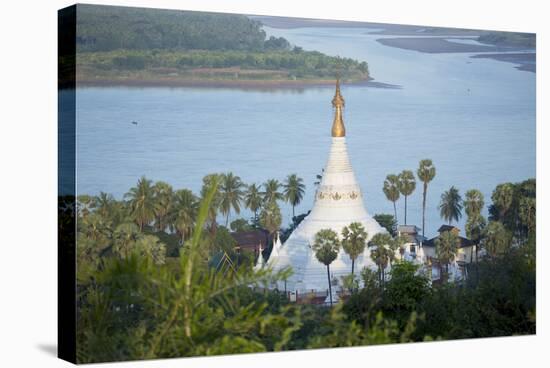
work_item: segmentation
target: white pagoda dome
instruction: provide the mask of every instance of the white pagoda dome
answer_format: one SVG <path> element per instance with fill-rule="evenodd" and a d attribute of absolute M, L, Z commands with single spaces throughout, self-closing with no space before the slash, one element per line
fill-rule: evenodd
<path fill-rule="evenodd" d="M 335 95 L 332 101 L 335 113 L 332 129 L 332 142 L 328 161 L 324 170 L 322 179 L 315 196 L 313 207 L 310 213 L 297 227 L 282 246 L 278 244 L 276 252 L 272 252 L 267 264 L 275 271 L 288 267 L 292 267 L 293 273 L 286 283 L 286 288 L 283 282 L 278 282 L 277 288 L 300 292 L 323 291 L 328 289 L 328 284 L 326 266 L 318 261 L 311 248 L 316 234 L 319 230 L 330 228 L 341 236 L 342 228 L 353 222 L 358 222 L 362 224 L 368 234 L 368 240 L 377 233 L 386 232 L 368 213 L 364 205 L 362 193 L 357 181 L 348 156 L 342 112 L 345 103 L 340 91 L 339 81 L 337 81 Z M 351 259 L 341 248 L 337 258 L 330 266 L 331 279 L 338 279 L 342 276 L 349 275 L 351 271 Z M 367 246 L 364 253 L 355 260 L 355 267 L 357 275 L 363 267 L 376 267 L 370 258 L 370 252 Z"/>

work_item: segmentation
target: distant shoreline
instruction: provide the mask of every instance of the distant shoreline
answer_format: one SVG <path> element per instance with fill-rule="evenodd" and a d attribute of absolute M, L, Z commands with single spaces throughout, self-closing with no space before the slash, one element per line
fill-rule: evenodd
<path fill-rule="evenodd" d="M 180 79 L 168 78 L 128 79 L 89 79 L 77 78 L 77 87 L 135 87 L 139 88 L 152 87 L 193 87 L 216 88 L 258 89 L 261 90 L 284 89 L 303 89 L 307 88 L 333 86 L 334 84 L 334 79 L 318 80 L 298 80 L 294 81 L 290 80 L 202 80 Z M 401 86 L 374 81 L 371 77 L 368 79 L 344 83 L 350 86 L 364 86 L 373 88 L 394 89 L 400 89 Z"/>
<path fill-rule="evenodd" d="M 381 38 L 377 40 L 380 44 L 391 47 L 431 54 L 444 53 L 482 53 L 471 56 L 471 58 L 486 58 L 504 62 L 514 63 L 518 64 L 515 69 L 536 73 L 536 51 L 532 52 L 518 52 L 526 49 L 520 47 L 489 45 L 483 45 L 467 44 L 448 41 L 447 39 L 438 37 L 428 38 L 400 37 L 395 38 Z"/>
<path fill-rule="evenodd" d="M 470 57 L 473 58 L 485 58 L 490 59 L 517 64 L 516 69 L 520 70 L 525 71 L 536 73 L 536 53 L 491 53 L 489 54 L 479 54 Z"/>
<path fill-rule="evenodd" d="M 489 52 L 502 51 L 501 49 L 491 45 L 477 45 L 454 42 L 448 41 L 447 39 L 439 37 L 426 37 L 422 38 L 406 37 L 398 37 L 394 38 L 380 38 L 376 40 L 379 43 L 386 46 L 426 53 L 460 53 L 483 52 Z"/>
<path fill-rule="evenodd" d="M 248 15 L 248 17 L 259 22 L 268 27 L 282 29 L 288 29 L 318 27 L 349 28 L 366 28 L 381 29 L 370 34 L 389 35 L 412 35 L 435 36 L 478 36 L 484 31 L 479 30 L 455 28 L 450 28 L 427 26 L 370 22 L 320 19 L 300 18 L 256 15 Z"/>

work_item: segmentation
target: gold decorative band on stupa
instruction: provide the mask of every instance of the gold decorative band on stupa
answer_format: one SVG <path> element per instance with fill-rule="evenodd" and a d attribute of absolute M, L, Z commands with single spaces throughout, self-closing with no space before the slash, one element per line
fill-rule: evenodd
<path fill-rule="evenodd" d="M 332 104 L 335 109 L 335 115 L 332 127 L 332 137 L 345 137 L 345 128 L 343 120 L 343 108 L 345 105 L 344 99 L 341 94 L 340 89 L 340 83 L 338 78 L 336 81 L 336 89 L 334 97 L 332 100 Z"/>

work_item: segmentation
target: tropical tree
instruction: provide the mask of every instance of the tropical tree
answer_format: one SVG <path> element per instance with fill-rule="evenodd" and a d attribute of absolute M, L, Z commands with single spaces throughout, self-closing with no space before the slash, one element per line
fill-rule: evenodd
<path fill-rule="evenodd" d="M 142 176 L 138 181 L 137 186 L 132 188 L 124 196 L 129 202 L 131 214 L 140 228 L 142 232 L 144 225 L 149 224 L 154 219 L 155 213 L 155 206 L 154 193 L 151 181 Z"/>
<path fill-rule="evenodd" d="M 525 226 L 527 227 L 529 234 L 533 234 L 536 229 L 536 199 L 531 197 L 524 197 L 520 199 L 519 215 L 520 219 Z"/>
<path fill-rule="evenodd" d="M 283 200 L 284 196 L 280 191 L 281 184 L 278 180 L 274 179 L 269 179 L 263 184 L 264 188 L 263 199 L 265 203 L 278 202 L 276 201 Z"/>
<path fill-rule="evenodd" d="M 159 181 L 153 186 L 154 198 L 155 224 L 158 231 L 164 231 L 167 225 L 167 217 L 169 216 L 173 202 L 173 191 L 172 186 L 165 182 Z"/>
<path fill-rule="evenodd" d="M 232 172 L 230 172 L 221 176 L 220 187 L 220 210 L 222 214 L 226 216 L 226 228 L 229 224 L 229 216 L 232 209 L 234 210 L 236 214 L 240 214 L 240 204 L 243 198 L 244 193 L 243 190 L 244 185 L 241 180 L 239 176 L 235 176 Z"/>
<path fill-rule="evenodd" d="M 242 218 L 238 218 L 230 223 L 230 228 L 232 231 L 237 232 L 249 231 L 254 229 L 252 225 L 251 226 L 247 220 Z"/>
<path fill-rule="evenodd" d="M 513 184 L 509 183 L 505 183 L 497 185 L 497 186 L 493 192 L 491 198 L 493 203 L 498 211 L 499 216 L 499 220 L 503 220 L 506 213 L 510 208 L 512 204 L 514 197 L 514 188 Z"/>
<path fill-rule="evenodd" d="M 203 184 L 201 190 L 201 202 L 205 199 L 207 194 L 210 193 L 211 189 L 215 188 L 213 193 L 211 202 L 207 209 L 208 211 L 207 221 L 206 221 L 209 225 L 211 234 L 215 235 L 217 224 L 216 219 L 217 215 L 220 205 L 221 199 L 219 185 L 221 181 L 221 174 L 207 174 L 203 179 Z"/>
<path fill-rule="evenodd" d="M 385 233 L 376 233 L 372 238 L 369 243 L 369 247 L 371 247 L 370 256 L 374 263 L 377 265 L 380 285 L 384 285 L 385 279 L 385 270 L 392 261 L 393 261 L 395 253 L 392 249 L 394 243 L 392 238 L 389 234 Z"/>
<path fill-rule="evenodd" d="M 384 182 L 383 189 L 384 194 L 385 194 L 387 199 L 393 203 L 394 213 L 395 218 L 397 222 L 397 216 L 396 203 L 399 199 L 400 195 L 399 184 L 399 176 L 391 174 L 386 177 Z"/>
<path fill-rule="evenodd" d="M 128 258 L 131 254 L 136 241 L 142 236 L 139 229 L 135 224 L 131 223 L 125 223 L 116 227 L 116 228 L 113 234 L 114 241 L 113 248 L 113 252 L 121 258 Z"/>
<path fill-rule="evenodd" d="M 364 228 L 362 224 L 358 222 L 353 222 L 348 226 L 344 227 L 342 231 L 342 240 L 341 244 L 343 249 L 349 256 L 352 262 L 351 273 L 354 276 L 354 270 L 355 260 L 364 252 L 368 235 Z"/>
<path fill-rule="evenodd" d="M 422 213 L 422 235 L 425 236 L 425 214 L 427 193 L 428 185 L 434 178 L 436 174 L 436 170 L 435 167 L 430 159 L 424 159 L 419 162 L 419 167 L 417 170 L 417 175 L 419 179 L 423 184 L 423 190 Z"/>
<path fill-rule="evenodd" d="M 407 223 L 407 197 L 413 193 L 416 187 L 416 183 L 414 175 L 412 171 L 408 170 L 403 170 L 398 177 L 398 186 L 400 194 L 404 196 L 405 201 L 404 218 L 404 225 L 408 224 Z"/>
<path fill-rule="evenodd" d="M 254 214 L 254 218 L 257 219 L 258 215 L 256 214 L 261 207 L 262 203 L 262 196 L 259 187 L 255 184 L 250 184 L 247 188 L 244 194 L 244 201 L 245 207 L 251 210 Z"/>
<path fill-rule="evenodd" d="M 463 207 L 462 202 L 462 198 L 459 193 L 458 189 L 453 186 L 449 190 L 444 192 L 441 196 L 441 200 L 439 205 L 440 215 L 446 221 L 451 225 L 453 220 L 458 221 L 462 216 L 462 211 Z"/>
<path fill-rule="evenodd" d="M 101 191 L 99 195 L 94 199 L 95 208 L 95 212 L 102 216 L 103 218 L 107 219 L 112 211 L 113 206 L 115 201 L 114 197 L 112 195 Z"/>
<path fill-rule="evenodd" d="M 99 244 L 103 244 L 107 243 L 110 236 L 110 224 L 101 214 L 94 212 L 88 215 L 77 222 L 78 226 L 78 232 L 84 235 L 88 239 L 93 241 Z"/>
<path fill-rule="evenodd" d="M 468 217 L 465 227 L 466 235 L 475 245 L 476 262 L 478 258 L 479 248 L 482 242 L 483 237 L 485 228 L 487 224 L 486 220 L 481 214 L 476 216 Z"/>
<path fill-rule="evenodd" d="M 393 215 L 389 214 L 375 214 L 373 217 L 375 220 L 393 236 L 395 236 L 397 229 L 397 220 Z"/>
<path fill-rule="evenodd" d="M 482 210 L 484 206 L 484 196 L 480 191 L 475 189 L 471 189 L 466 192 L 465 196 L 464 205 L 464 209 L 468 217 L 474 217 L 480 215 Z"/>
<path fill-rule="evenodd" d="M 156 236 L 150 235 L 145 235 L 136 240 L 133 252 L 137 253 L 141 257 L 145 256 L 151 258 L 155 264 L 160 265 L 165 263 L 166 255 L 166 247 Z"/>
<path fill-rule="evenodd" d="M 278 205 L 275 201 L 271 201 L 266 204 L 263 208 L 260 214 L 260 225 L 264 228 L 268 230 L 270 234 L 274 234 L 280 228 L 282 221 L 282 217 L 280 209 Z"/>
<path fill-rule="evenodd" d="M 241 267 L 227 273 L 212 270 L 205 261 L 203 245 L 209 240 L 210 236 L 203 236 L 204 225 L 213 196 L 213 190 L 203 198 L 192 237 L 180 252 L 179 260 L 169 266 L 157 266 L 147 257 L 140 257 L 134 254 L 127 258 L 106 260 L 104 267 L 94 273 L 94 280 L 78 288 L 79 298 L 83 302 L 78 314 L 78 323 L 82 328 L 77 336 L 79 349 L 78 354 L 80 363 L 104 361 L 202 355 L 273 350 L 286 350 L 292 333 L 301 327 L 299 311 L 290 310 L 268 309 L 268 303 L 259 300 L 251 303 L 248 288 L 265 284 L 273 280 L 281 280 L 285 273 L 272 274 L 269 270 L 255 271 L 247 267 Z M 130 321 L 148 321 L 135 324 Z"/>
<path fill-rule="evenodd" d="M 292 205 L 292 214 L 295 218 L 295 207 L 300 203 L 303 198 L 305 191 L 305 186 L 303 183 L 303 179 L 297 176 L 297 174 L 292 174 L 287 177 L 283 186 L 284 189 L 283 192 L 285 200 Z"/>
<path fill-rule="evenodd" d="M 445 272 L 444 274 L 446 280 L 448 276 L 448 266 L 455 258 L 460 240 L 457 233 L 453 231 L 444 231 L 436 238 L 435 243 L 436 251 L 436 255 L 440 263 L 440 265 L 444 265 Z"/>
<path fill-rule="evenodd" d="M 190 190 L 186 189 L 178 190 L 174 193 L 172 209 L 170 216 L 170 228 L 176 231 L 180 238 L 180 243 L 183 245 L 187 237 L 189 237 L 194 226 L 199 205 L 199 200 Z"/>
<path fill-rule="evenodd" d="M 486 221 L 481 212 L 484 206 L 484 198 L 482 193 L 479 190 L 473 189 L 466 192 L 465 196 L 464 207 L 466 213 L 468 217 L 465 227 L 467 237 L 475 244 L 476 262 L 478 258 L 479 247 L 486 224 Z"/>
<path fill-rule="evenodd" d="M 332 291 L 330 273 L 330 265 L 337 257 L 340 247 L 340 243 L 337 233 L 330 229 L 322 229 L 317 232 L 314 239 L 314 243 L 312 244 L 312 248 L 318 261 L 324 264 L 327 269 L 327 276 L 329 291 L 330 304 L 333 305 L 332 295 Z"/>
<path fill-rule="evenodd" d="M 497 221 L 491 221 L 488 225 L 485 230 L 484 237 L 484 246 L 487 252 L 490 257 L 494 258 L 505 253 L 510 249 L 511 245 L 512 235 L 505 227 L 501 222 Z"/>

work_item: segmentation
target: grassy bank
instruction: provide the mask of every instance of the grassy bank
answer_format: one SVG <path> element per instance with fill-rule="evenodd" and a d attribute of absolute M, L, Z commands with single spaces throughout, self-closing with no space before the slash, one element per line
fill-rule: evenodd
<path fill-rule="evenodd" d="M 333 83 L 335 75 L 339 75 L 349 83 L 369 80 L 368 66 L 366 62 L 360 62 L 352 59 L 328 56 L 321 53 L 294 48 L 293 50 L 252 51 L 172 50 L 119 50 L 104 52 L 85 52 L 77 55 L 77 79 L 80 85 L 100 84 L 111 85 L 219 85 L 258 85 L 275 86 L 280 85 Z"/>

